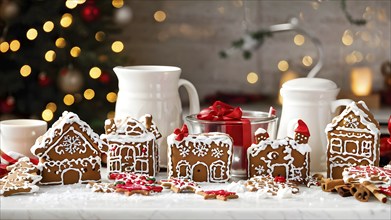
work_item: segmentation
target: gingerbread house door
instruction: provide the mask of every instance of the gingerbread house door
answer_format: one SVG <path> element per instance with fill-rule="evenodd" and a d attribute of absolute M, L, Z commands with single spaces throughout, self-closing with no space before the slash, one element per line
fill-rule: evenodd
<path fill-rule="evenodd" d="M 207 168 L 206 164 L 200 163 L 196 163 L 198 164 L 193 165 L 192 174 L 192 179 L 197 182 L 208 182 L 209 177 L 208 166 Z"/>
<path fill-rule="evenodd" d="M 81 180 L 81 175 L 82 175 L 78 169 L 69 168 L 65 170 L 64 170 L 61 175 L 62 180 L 63 184 L 70 184 L 79 183 Z"/>

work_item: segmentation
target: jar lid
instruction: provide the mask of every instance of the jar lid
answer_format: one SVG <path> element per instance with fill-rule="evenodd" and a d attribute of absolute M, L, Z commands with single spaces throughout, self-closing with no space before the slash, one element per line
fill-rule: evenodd
<path fill-rule="evenodd" d="M 282 85 L 282 88 L 290 90 L 303 90 L 322 91 L 334 90 L 338 89 L 337 84 L 332 81 L 327 79 L 319 78 L 296 78 L 298 79 L 293 79 L 286 82 Z"/>

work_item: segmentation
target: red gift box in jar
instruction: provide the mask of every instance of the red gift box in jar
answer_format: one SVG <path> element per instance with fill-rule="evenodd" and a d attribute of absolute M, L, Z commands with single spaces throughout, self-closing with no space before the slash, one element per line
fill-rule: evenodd
<path fill-rule="evenodd" d="M 191 134 L 195 134 L 211 132 L 222 132 L 231 136 L 234 142 L 233 147 L 232 176 L 236 178 L 247 178 L 247 149 L 254 141 L 254 132 L 259 128 L 265 129 L 269 134 L 271 139 L 275 139 L 277 130 L 277 123 L 278 119 L 274 114 L 258 111 L 244 111 L 239 107 L 234 107 L 220 101 L 216 101 L 213 105 L 203 110 L 198 114 L 190 115 L 186 117 L 186 123 L 188 126 Z"/>

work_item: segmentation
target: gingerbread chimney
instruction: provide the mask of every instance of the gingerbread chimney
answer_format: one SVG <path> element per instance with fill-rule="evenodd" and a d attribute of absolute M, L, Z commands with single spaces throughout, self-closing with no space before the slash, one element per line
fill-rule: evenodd
<path fill-rule="evenodd" d="M 262 128 L 258 128 L 255 133 L 255 144 L 258 144 L 260 141 L 265 140 L 269 138 L 269 135 L 266 130 Z"/>
<path fill-rule="evenodd" d="M 307 144 L 308 142 L 309 136 L 310 138 L 310 133 L 308 128 L 304 121 L 303 121 L 299 119 L 298 121 L 298 125 L 296 129 L 295 130 L 295 141 L 299 144 Z"/>

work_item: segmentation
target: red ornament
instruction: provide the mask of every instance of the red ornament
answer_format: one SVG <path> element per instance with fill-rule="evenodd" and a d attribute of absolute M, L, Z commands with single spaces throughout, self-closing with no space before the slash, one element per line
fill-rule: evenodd
<path fill-rule="evenodd" d="M 81 12 L 82 19 L 87 22 L 92 22 L 98 19 L 100 15 L 100 10 L 95 4 L 95 2 L 90 0 L 91 1 L 88 1 L 82 9 Z"/>
<path fill-rule="evenodd" d="M 305 122 L 300 119 L 298 121 L 298 126 L 295 130 L 296 133 L 299 133 L 307 137 L 311 136 L 310 135 L 309 129 L 308 128 Z"/>
<path fill-rule="evenodd" d="M 40 73 L 38 77 L 38 82 L 41 87 L 44 87 L 50 84 L 51 83 L 51 79 L 44 73 Z"/>
<path fill-rule="evenodd" d="M 0 112 L 5 113 L 11 113 L 14 109 L 15 105 L 15 101 L 14 97 L 10 96 L 8 96 L 5 100 L 1 100 L 0 103 Z"/>
<path fill-rule="evenodd" d="M 103 72 L 99 78 L 99 81 L 104 84 L 108 84 L 111 80 L 110 76 L 107 72 Z"/>

